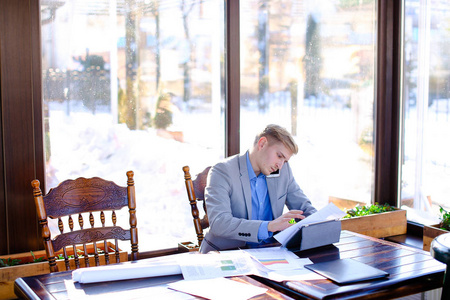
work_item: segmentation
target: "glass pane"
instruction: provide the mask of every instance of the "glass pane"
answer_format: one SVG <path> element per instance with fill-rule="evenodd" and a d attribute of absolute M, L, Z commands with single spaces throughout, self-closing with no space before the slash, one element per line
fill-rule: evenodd
<path fill-rule="evenodd" d="M 217 0 L 176 0 L 172 1 L 142 0 L 85 0 L 51 1 L 41 1 L 43 94 L 44 94 L 47 189 L 66 179 L 97 176 L 112 180 L 122 186 L 126 185 L 126 171 L 134 170 L 137 201 L 137 214 L 140 250 L 176 247 L 178 242 L 197 241 L 184 182 L 183 166 L 189 165 L 193 176 L 223 157 L 224 149 L 224 87 L 223 65 L 224 59 L 224 2 Z"/>
<path fill-rule="evenodd" d="M 350 208 L 358 202 L 368 203 L 372 201 L 372 191 L 374 156 L 373 128 L 374 116 L 374 84 L 376 1 L 335 1 L 299 0 L 295 1 L 273 0 L 240 1 L 241 11 L 241 151 L 248 149 L 254 140 L 254 135 L 270 123 L 280 124 L 292 132 L 299 146 L 299 153 L 291 158 L 290 162 L 298 183 L 317 208 L 321 208 L 334 198 L 352 200 L 343 204 L 345 208 Z"/>
<path fill-rule="evenodd" d="M 408 0 L 405 2 L 404 39 L 404 67 L 403 90 L 403 119 L 404 127 L 403 132 L 402 149 L 401 197 L 403 208 L 412 208 L 408 213 L 408 218 L 423 223 L 432 225 L 438 223 L 439 208 L 450 209 L 449 193 L 450 168 L 450 98 L 450 24 L 448 16 L 450 9 L 450 3 L 446 1 L 430 1 Z"/>

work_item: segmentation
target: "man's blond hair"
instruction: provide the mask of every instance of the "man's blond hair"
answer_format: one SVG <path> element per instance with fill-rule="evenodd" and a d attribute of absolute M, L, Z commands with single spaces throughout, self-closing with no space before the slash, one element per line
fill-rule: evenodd
<path fill-rule="evenodd" d="M 269 124 L 262 132 L 257 135 L 254 142 L 255 147 L 261 137 L 265 137 L 268 139 L 269 143 L 274 142 L 281 142 L 288 149 L 294 154 L 298 154 L 298 146 L 294 140 L 291 134 L 284 128 L 278 125 L 274 124 Z"/>

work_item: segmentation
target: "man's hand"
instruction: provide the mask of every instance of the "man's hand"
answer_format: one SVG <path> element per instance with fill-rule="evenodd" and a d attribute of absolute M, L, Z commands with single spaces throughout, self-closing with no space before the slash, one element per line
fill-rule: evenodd
<path fill-rule="evenodd" d="M 274 232 L 281 231 L 293 225 L 294 224 L 292 224 L 288 222 L 292 219 L 303 219 L 306 217 L 303 215 L 303 211 L 299 210 L 292 210 L 282 215 L 276 219 L 268 223 L 268 231 L 270 232 Z"/>

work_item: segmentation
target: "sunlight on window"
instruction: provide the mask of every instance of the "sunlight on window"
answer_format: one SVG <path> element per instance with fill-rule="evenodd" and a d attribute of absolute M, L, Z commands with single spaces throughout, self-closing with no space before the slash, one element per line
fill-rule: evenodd
<path fill-rule="evenodd" d="M 446 1 L 432 1 L 406 0 L 405 5 L 404 28 L 404 66 L 403 89 L 403 121 L 401 185 L 401 199 L 404 209 L 412 208 L 408 212 L 408 218 L 429 225 L 437 224 L 439 220 L 439 210 L 441 206 L 448 210 L 450 206 L 448 198 L 450 191 L 449 185 L 450 179 L 450 162 L 449 157 L 450 147 L 450 58 L 448 47 L 450 40 L 450 23 L 448 17 L 450 10 L 450 4 Z"/>
<path fill-rule="evenodd" d="M 183 166 L 189 165 L 193 176 L 224 156 L 224 117 L 222 109 L 224 101 L 224 77 L 223 73 L 224 49 L 224 14 L 223 1 L 213 0 L 190 1 L 126 0 L 83 0 L 49 1 L 41 3 L 43 92 L 45 112 L 45 142 L 47 190 L 63 180 L 97 176 L 112 180 L 122 186 L 126 185 L 126 172 L 133 169 L 135 176 L 140 251 L 176 247 L 178 242 L 196 241 L 184 180 Z"/>
<path fill-rule="evenodd" d="M 342 205 L 349 209 L 359 202 L 368 203 L 372 201 L 372 191 L 374 156 L 373 124 L 374 120 L 374 85 L 376 1 L 263 1 L 240 1 L 241 9 L 241 151 L 248 149 L 253 141 L 254 135 L 268 123 L 277 123 L 288 129 L 295 137 L 299 146 L 299 153 L 290 160 L 296 180 L 315 206 L 319 208 L 324 206 L 331 200 L 342 199 L 351 200 Z"/>

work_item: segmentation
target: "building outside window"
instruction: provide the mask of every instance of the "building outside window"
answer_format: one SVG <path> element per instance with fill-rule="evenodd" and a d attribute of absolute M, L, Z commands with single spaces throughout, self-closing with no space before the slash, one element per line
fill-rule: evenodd
<path fill-rule="evenodd" d="M 299 153 L 291 158 L 291 166 L 299 184 L 306 194 L 318 208 L 325 206 L 332 199 L 344 199 L 362 203 L 373 202 L 374 138 L 374 71 L 376 51 L 376 1 L 254 1 L 240 1 L 241 75 L 241 151 L 248 149 L 253 142 L 255 133 L 269 123 L 278 123 L 292 132 L 299 146 Z"/>
<path fill-rule="evenodd" d="M 184 184 L 183 166 L 189 165 L 193 176 L 224 157 L 224 14 L 223 1 L 213 0 L 204 1 L 69 0 L 65 1 L 41 1 L 43 95 L 45 110 L 45 130 L 47 190 L 63 180 L 99 176 L 126 186 L 126 171 L 133 170 L 135 174 L 139 244 L 141 251 L 174 247 L 180 242 L 197 240 Z"/>

